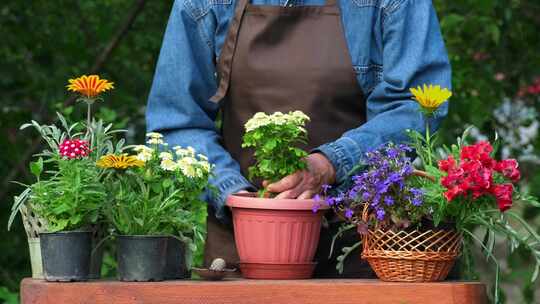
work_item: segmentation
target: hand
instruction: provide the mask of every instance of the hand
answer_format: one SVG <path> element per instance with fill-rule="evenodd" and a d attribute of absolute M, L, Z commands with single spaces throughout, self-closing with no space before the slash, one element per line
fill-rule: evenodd
<path fill-rule="evenodd" d="M 308 199 L 312 198 L 315 194 L 320 193 L 322 186 L 326 184 L 329 185 L 335 183 L 335 169 L 329 160 L 322 153 L 315 153 L 309 155 L 306 159 L 307 165 L 307 169 L 290 175 L 274 183 L 270 184 L 266 181 L 263 182 L 263 186 L 270 192 L 275 193 L 279 193 L 275 198 L 282 199 L 289 198 Z"/>

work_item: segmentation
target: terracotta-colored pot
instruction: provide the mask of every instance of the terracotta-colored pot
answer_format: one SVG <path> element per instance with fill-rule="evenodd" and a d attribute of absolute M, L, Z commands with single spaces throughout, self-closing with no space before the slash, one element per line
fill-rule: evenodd
<path fill-rule="evenodd" d="M 328 206 L 321 206 L 317 212 L 313 212 L 314 200 L 308 200 L 259 198 L 252 194 L 238 194 L 229 196 L 226 203 L 232 210 L 236 245 L 240 259 L 240 267 L 244 277 L 256 279 L 302 279 L 311 277 L 315 266 L 313 260 L 319 240 L 322 217 Z"/>

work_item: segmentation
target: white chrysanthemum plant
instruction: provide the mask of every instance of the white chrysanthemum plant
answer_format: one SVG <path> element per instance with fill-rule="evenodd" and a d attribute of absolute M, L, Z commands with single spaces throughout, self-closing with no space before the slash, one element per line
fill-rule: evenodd
<path fill-rule="evenodd" d="M 175 172 L 180 173 L 186 177 L 192 179 L 207 179 L 211 171 L 213 166 L 208 162 L 208 158 L 202 154 L 197 154 L 194 148 L 190 146 L 184 148 L 180 146 L 174 146 L 171 151 L 167 149 L 169 145 L 164 140 L 162 134 L 155 132 L 147 133 L 147 145 L 139 145 L 132 147 L 136 154 L 136 158 L 144 162 L 146 167 L 154 165 L 159 167 L 162 171 Z"/>
<path fill-rule="evenodd" d="M 301 111 L 292 111 L 288 113 L 276 112 L 270 115 L 260 112 L 255 114 L 245 125 L 246 132 L 243 138 L 242 148 L 253 148 L 254 152 L 255 164 L 249 168 L 249 177 L 251 180 L 260 179 L 270 182 L 275 182 L 286 176 L 306 168 L 305 157 L 309 154 L 297 146 L 307 143 L 307 132 L 304 125 L 311 119 Z M 260 193 L 261 196 L 267 195 L 263 189 Z"/>
<path fill-rule="evenodd" d="M 208 181 L 212 173 L 213 166 L 205 155 L 197 154 L 194 148 L 176 146 L 171 149 L 161 133 L 152 132 L 147 134 L 146 145 L 138 145 L 130 147 L 136 154 L 112 155 L 102 161 L 101 165 L 110 170 L 110 192 L 114 194 L 115 202 L 109 210 L 109 218 L 119 235 L 179 235 L 183 241 L 188 241 L 193 249 L 194 245 L 203 239 L 206 203 L 201 200 L 202 195 L 209 185 Z"/>

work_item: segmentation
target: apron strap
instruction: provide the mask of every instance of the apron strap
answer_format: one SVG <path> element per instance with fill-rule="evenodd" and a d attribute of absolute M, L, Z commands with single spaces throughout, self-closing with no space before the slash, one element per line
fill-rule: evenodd
<path fill-rule="evenodd" d="M 229 88 L 232 65 L 233 58 L 239 34 L 240 25 L 246 8 L 248 4 L 249 0 L 239 0 L 239 1 L 236 7 L 234 16 L 231 22 L 229 30 L 225 41 L 221 51 L 217 68 L 219 77 L 219 83 L 217 91 L 210 99 L 210 101 L 217 103 L 221 101 L 225 96 Z M 332 2 L 336 0 L 328 0 Z"/>

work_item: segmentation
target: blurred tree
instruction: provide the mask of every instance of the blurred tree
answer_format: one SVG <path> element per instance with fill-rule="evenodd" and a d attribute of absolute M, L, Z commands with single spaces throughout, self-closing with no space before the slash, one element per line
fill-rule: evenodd
<path fill-rule="evenodd" d="M 87 1 L 54 0 L 44 1 L 29 1 L 5 0 L 0 5 L 0 32 L 3 42 L 0 46 L 0 55 L 2 62 L 0 73 L 0 126 L 2 133 L 0 140 L 0 179 L 4 182 L 1 188 L 0 223 L 6 223 L 11 203 L 11 198 L 20 188 L 7 182 L 11 180 L 31 181 L 26 168 L 27 157 L 36 152 L 33 148 L 41 144 L 34 139 L 38 136 L 30 131 L 20 132 L 17 127 L 31 119 L 42 121 L 51 120 L 57 110 L 76 118 L 82 117 L 82 109 L 74 106 L 64 87 L 68 78 L 95 71 L 114 82 L 117 88 L 106 99 L 106 103 L 99 105 L 98 115 L 106 120 L 119 122 L 130 130 L 129 139 L 134 143 L 136 134 L 144 136 L 144 108 L 162 38 L 172 1 L 117 0 Z M 22 225 L 16 224 L 11 232 L 0 229 L 0 253 L 0 286 L 4 285 L 13 290 L 17 289 L 21 278 L 30 274 L 26 241 Z"/>

